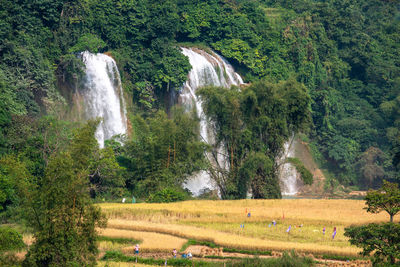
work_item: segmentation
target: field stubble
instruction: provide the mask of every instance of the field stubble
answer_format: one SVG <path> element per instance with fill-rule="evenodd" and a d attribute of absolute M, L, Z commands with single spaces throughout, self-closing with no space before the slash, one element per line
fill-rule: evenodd
<path fill-rule="evenodd" d="M 285 200 L 248 200 L 226 201 L 189 201 L 166 204 L 100 204 L 101 208 L 109 217 L 108 230 L 113 231 L 117 229 L 137 232 L 132 237 L 141 239 L 137 236 L 139 232 L 152 232 L 199 240 L 211 241 L 221 246 L 255 250 L 282 250 L 295 249 L 300 252 L 311 252 L 317 254 L 330 254 L 355 256 L 360 250 L 350 244 L 343 235 L 344 228 L 350 225 L 385 221 L 389 219 L 385 213 L 377 214 L 369 214 L 363 209 L 365 201 L 349 200 L 283 199 Z M 152 239 L 161 247 L 169 247 L 170 239 Z M 333 227 L 337 227 L 337 234 L 333 241 L 331 236 Z M 277 220 L 277 227 L 268 226 L 273 220 Z M 285 232 L 290 224 L 292 228 L 289 235 Z M 322 228 L 326 226 L 326 235 L 322 234 Z M 244 228 L 238 227 L 244 223 Z M 250 211 L 251 217 L 246 216 Z"/>

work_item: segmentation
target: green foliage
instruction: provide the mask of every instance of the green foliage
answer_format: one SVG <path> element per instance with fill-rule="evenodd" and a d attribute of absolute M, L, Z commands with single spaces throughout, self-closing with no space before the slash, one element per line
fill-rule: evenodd
<path fill-rule="evenodd" d="M 378 213 L 382 211 L 386 211 L 390 216 L 390 222 L 393 222 L 393 218 L 400 210 L 400 189 L 398 188 L 398 184 L 388 182 L 384 180 L 383 185 L 380 189 L 376 190 L 369 190 L 365 198 L 367 207 L 363 208 L 369 212 L 374 213 Z"/>
<path fill-rule="evenodd" d="M 241 261 L 237 261 L 233 262 L 231 266 L 255 266 L 259 267 L 270 266 L 288 266 L 297 267 L 314 266 L 315 264 L 313 260 L 311 258 L 303 257 L 298 256 L 293 250 L 290 254 L 288 252 L 284 252 L 282 257 L 281 258 L 269 259 L 268 260 L 259 258 L 247 258 Z"/>
<path fill-rule="evenodd" d="M 0 227 L 0 252 L 2 252 L 21 249 L 25 247 L 25 245 L 22 238 L 22 235 L 15 230 L 11 228 L 7 227 Z"/>
<path fill-rule="evenodd" d="M 357 163 L 356 162 L 356 167 L 358 167 L 359 171 L 360 180 L 369 188 L 373 187 L 374 181 L 379 181 L 388 176 L 388 166 L 392 165 L 389 163 L 390 159 L 388 155 L 378 148 L 374 147 L 371 147 L 361 154 L 361 155 Z"/>
<path fill-rule="evenodd" d="M 95 122 L 90 122 L 75 133 L 70 145 L 66 151 L 53 154 L 50 158 L 45 170 L 45 174 L 39 184 L 30 183 L 30 189 L 26 194 L 25 217 L 34 233 L 35 241 L 30 247 L 23 266 L 95 265 L 97 250 L 97 232 L 96 227 L 104 227 L 107 221 L 98 207 L 92 205 L 89 195 L 89 171 L 88 164 L 91 154 L 95 152 L 92 141 L 94 130 L 97 125 Z"/>
<path fill-rule="evenodd" d="M 71 125 L 52 117 L 39 118 L 44 114 L 60 116 L 60 111 L 65 102 L 56 88 L 57 82 L 76 83 L 84 73 L 83 63 L 73 53 L 85 50 L 96 52 L 110 50 L 118 64 L 124 86 L 134 105 L 132 109 L 138 116 L 133 119 L 133 135 L 124 147 L 111 144 L 112 149 L 99 150 L 93 137 L 79 140 L 88 146 L 80 151 L 71 148 L 70 153 L 80 166 L 87 169 L 92 196 L 119 197 L 128 190 L 143 198 L 168 186 L 178 189 L 191 173 L 207 168 L 203 152 L 209 148 L 198 140 L 198 126 L 194 117 L 183 115 L 159 115 L 158 110 L 169 108 L 168 99 L 182 86 L 191 67 L 188 60 L 180 51 L 178 43 L 193 46 L 200 43 L 208 49 L 213 48 L 227 58 L 252 86 L 238 90 L 204 89 L 203 94 L 209 103 L 206 110 L 217 126 L 217 146 L 210 149 L 214 159 L 221 147 L 229 163 L 229 171 L 220 165 L 209 170 L 225 199 L 242 197 L 250 187 L 256 197 L 279 197 L 275 166 L 270 166 L 280 154 L 282 145 L 293 132 L 309 132 L 313 149 L 329 171 L 342 184 L 365 188 L 378 187 L 383 179 L 394 180 L 400 178 L 400 113 L 399 108 L 400 40 L 399 13 L 396 1 L 364 0 L 349 1 L 333 0 L 322 1 L 304 0 L 177 1 L 132 0 L 20 1 L 3 0 L 0 10 L 0 145 L 0 155 L 13 154 L 40 185 L 52 153 L 65 151 L 71 139 Z M 0 200 L 3 211 L 20 203 L 13 177 L 2 169 L 0 176 Z M 81 129 L 89 136 L 94 130 Z M 337 180 L 329 179 L 332 186 L 337 184 Z M 255 82 L 268 79 L 271 83 Z"/>
<path fill-rule="evenodd" d="M 143 264 L 154 265 L 164 265 L 165 263 L 165 259 L 142 258 L 141 257 L 127 256 L 122 253 L 123 252 L 115 251 L 107 251 L 102 259 L 103 260 L 110 260 L 120 262 L 135 262 Z M 173 258 L 169 258 L 171 259 L 167 259 L 167 262 L 168 266 L 192 266 L 193 262 L 192 260 L 187 259 Z M 203 267 L 210 266 L 216 266 L 214 262 L 198 261 L 196 261 L 196 266 L 205 266 Z"/>
<path fill-rule="evenodd" d="M 400 259 L 400 225 L 392 223 L 376 224 L 371 224 L 360 226 L 352 226 L 345 229 L 345 233 L 344 235 L 350 238 L 350 243 L 357 246 L 362 248 L 363 250 L 362 254 L 366 256 L 372 254 L 374 259 L 374 263 L 380 263 L 384 261 L 388 261 L 392 264 L 395 264 L 396 260 Z"/>
<path fill-rule="evenodd" d="M 242 260 L 236 259 L 232 261 L 224 262 L 220 262 L 196 261 L 196 266 L 222 266 L 226 265 L 231 266 L 255 266 L 259 267 L 270 266 L 292 266 L 297 267 L 314 266 L 314 262 L 312 259 L 298 256 L 294 252 L 290 253 L 285 252 L 281 258 L 273 259 L 250 258 L 240 259 Z M 136 258 L 138 263 L 156 265 L 163 265 L 166 261 L 163 259 L 158 259 L 146 258 L 127 256 L 118 251 L 107 251 L 102 260 L 110 260 L 120 262 L 136 262 Z M 186 259 L 179 259 L 172 258 L 167 260 L 167 264 L 171 266 L 192 266 L 193 264 L 192 260 Z"/>
<path fill-rule="evenodd" d="M 60 58 L 60 61 L 57 69 L 57 73 L 62 77 L 60 80 L 73 84 L 80 80 L 84 77 L 85 71 L 84 73 L 85 68 L 84 64 L 81 59 L 74 54 L 66 54 Z"/>
<path fill-rule="evenodd" d="M 122 244 L 127 244 L 131 245 L 137 243 L 137 244 L 141 243 L 141 240 L 136 240 L 129 238 L 119 238 L 103 236 L 98 236 L 97 240 L 100 241 L 108 241 L 113 243 Z"/>
<path fill-rule="evenodd" d="M 267 255 L 271 256 L 272 254 L 272 252 L 270 251 L 259 251 L 247 250 L 231 248 L 223 248 L 223 251 L 226 252 L 233 253 L 237 253 L 253 255 Z"/>
<path fill-rule="evenodd" d="M 127 175 L 127 186 L 130 190 L 134 190 L 135 196 L 146 198 L 152 193 L 159 191 L 166 187 L 179 188 L 189 175 L 206 167 L 206 165 L 203 154 L 206 149 L 206 145 L 198 140 L 198 122 L 194 115 L 195 114 L 185 113 L 181 108 L 173 111 L 171 120 L 164 112 L 158 112 L 153 116 L 145 119 L 137 115 L 132 121 L 133 134 L 131 139 L 128 139 L 117 158 L 118 162 L 126 169 Z"/>
<path fill-rule="evenodd" d="M 195 1 L 112 0 L 70 1 L 19 1 L 3 0 L 0 11 L 0 101 L 5 104 L 0 107 L 0 154 L 8 153 L 16 135 L 7 135 L 7 129 L 14 124 L 13 116 L 27 115 L 31 118 L 46 113 L 55 114 L 65 102 L 56 89 L 57 79 L 73 83 L 82 75 L 82 63 L 70 52 L 77 52 L 87 49 L 93 52 L 108 50 L 112 52 L 118 64 L 125 89 L 130 93 L 133 103 L 142 111 L 153 113 L 168 106 L 166 99 L 173 90 L 177 91 L 186 79 L 190 66 L 188 60 L 179 50 L 178 43 L 188 45 L 201 43 L 216 50 L 229 60 L 248 82 L 253 82 L 262 79 L 275 83 L 292 77 L 306 86 L 311 97 L 313 127 L 310 133 L 311 140 L 326 159 L 326 166 L 342 184 L 364 187 L 376 187 L 385 179 L 395 179 L 399 177 L 398 167 L 395 172 L 388 157 L 392 157 L 394 166 L 400 167 L 399 108 L 400 32 L 397 1 L 365 0 L 350 1 L 332 0 L 323 1 L 307 0 L 289 1 L 285 0 Z M 382 161 L 379 156 L 365 160 L 371 146 L 381 150 L 387 159 Z M 297 121 L 295 109 L 305 103 L 291 103 L 293 119 Z M 288 90 L 287 94 L 300 92 Z M 374 175 L 368 175 L 370 169 Z"/>
<path fill-rule="evenodd" d="M 296 169 L 300 174 L 303 181 L 305 185 L 311 185 L 313 182 L 313 176 L 311 172 L 307 169 L 305 167 L 301 161 L 297 158 L 292 158 L 290 157 L 286 159 L 287 161 L 288 162 L 294 165 Z"/>
<path fill-rule="evenodd" d="M 250 155 L 246 158 L 239 170 L 239 181 L 237 187 L 239 191 L 240 198 L 246 198 L 247 194 L 250 188 L 252 195 L 252 197 L 256 199 L 263 198 L 279 198 L 281 197 L 279 185 L 274 173 L 274 162 L 263 153 L 258 152 Z"/>
<path fill-rule="evenodd" d="M 182 201 L 188 198 L 188 195 L 176 189 L 168 187 L 149 195 L 148 202 L 155 203 L 166 203 L 173 202 Z"/>
<path fill-rule="evenodd" d="M 212 150 L 213 159 L 217 164 L 211 166 L 211 176 L 217 184 L 223 198 L 244 198 L 251 187 L 253 198 L 281 198 L 275 160 L 282 152 L 284 142 L 288 140 L 290 135 L 306 128 L 310 121 L 310 98 L 305 87 L 301 84 L 293 80 L 285 82 L 274 84 L 263 81 L 256 82 L 240 91 L 236 88 L 229 89 L 212 87 L 203 88 L 197 92 L 202 100 L 205 113 L 214 122 L 215 128 L 216 143 Z M 224 153 L 230 164 L 228 171 L 224 168 L 224 164 L 218 156 L 220 152 L 220 147 L 224 148 Z"/>
<path fill-rule="evenodd" d="M 69 49 L 70 54 L 71 53 L 75 53 L 79 52 L 88 51 L 93 53 L 97 53 L 101 51 L 106 45 L 106 43 L 97 36 L 93 34 L 85 34 L 80 37 L 75 45 Z"/>
<path fill-rule="evenodd" d="M 17 250 L 18 251 L 26 247 L 23 241 L 22 235 L 14 229 L 7 227 L 0 227 L 0 266 L 21 266 L 20 261 L 15 254 Z"/>
<path fill-rule="evenodd" d="M 23 195 L 29 182 L 30 176 L 25 164 L 13 156 L 8 155 L 1 158 L 0 159 L 0 212 L 6 211 L 9 206 L 16 206 L 20 205 L 23 201 Z"/>

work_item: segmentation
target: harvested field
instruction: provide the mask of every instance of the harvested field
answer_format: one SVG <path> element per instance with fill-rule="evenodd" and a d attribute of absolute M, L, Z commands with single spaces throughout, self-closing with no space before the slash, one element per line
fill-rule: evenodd
<path fill-rule="evenodd" d="M 112 225 L 109 225 L 109 228 L 100 231 L 100 235 L 109 237 L 118 238 L 130 238 L 139 240 L 143 240 L 140 245 L 140 250 L 144 252 L 149 251 L 166 251 L 170 252 L 174 248 L 178 249 L 182 247 L 188 240 L 171 235 L 165 234 L 161 234 L 154 232 L 132 231 L 128 230 L 124 230 L 112 228 Z M 102 243 L 111 243 L 113 242 L 101 241 L 100 244 L 100 249 L 107 250 L 111 250 L 122 249 L 123 252 L 129 254 L 133 254 L 135 244 L 127 245 L 116 244 L 121 246 L 118 248 L 112 248 L 102 247 Z"/>
<path fill-rule="evenodd" d="M 376 214 L 369 214 L 363 209 L 365 201 L 355 200 L 297 199 L 285 199 L 281 200 L 247 200 L 225 201 L 188 201 L 166 204 L 150 204 L 146 203 L 134 204 L 100 204 L 101 208 L 107 215 L 109 219 L 107 231 L 125 230 L 123 238 L 129 235 L 133 238 L 142 239 L 137 235 L 147 233 L 167 234 L 168 238 L 172 236 L 184 239 L 193 239 L 203 241 L 210 241 L 220 246 L 251 250 L 264 250 L 281 251 L 293 249 L 299 252 L 306 252 L 320 255 L 325 254 L 349 256 L 356 256 L 360 249 L 350 245 L 348 241 L 344 236 L 344 228 L 352 224 L 361 224 L 388 221 L 388 215 L 384 213 Z M 155 238 L 147 239 L 156 244 L 143 244 L 143 248 L 156 251 L 172 242 Z M 332 228 L 337 226 L 337 234 L 332 241 Z M 168 250 L 178 246 L 180 241 L 176 241 L 172 247 L 168 245 Z M 273 219 L 277 222 L 275 228 L 271 223 Z M 326 226 L 326 234 L 321 232 Z M 292 229 L 287 233 L 288 226 Z M 246 216 L 249 211 L 251 216 Z M 395 221 L 399 220 L 397 215 Z"/>

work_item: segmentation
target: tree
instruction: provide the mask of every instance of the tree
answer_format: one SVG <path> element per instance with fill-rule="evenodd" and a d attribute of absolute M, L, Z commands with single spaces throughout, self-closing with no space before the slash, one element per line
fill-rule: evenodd
<path fill-rule="evenodd" d="M 173 118 L 169 119 L 165 113 L 161 111 L 148 118 L 144 119 L 137 114 L 132 121 L 133 134 L 130 139 L 126 141 L 125 145 L 121 148 L 121 152 L 117 159 L 121 166 L 126 167 L 128 178 L 126 183 L 128 188 L 134 191 L 135 196 L 144 197 L 168 187 L 178 189 L 192 173 L 205 169 L 206 165 L 203 152 L 206 150 L 206 145 L 198 139 L 198 121 L 193 114 L 186 113 L 181 109 L 175 109 L 171 114 Z"/>
<path fill-rule="evenodd" d="M 400 210 L 400 191 L 397 184 L 388 182 L 384 180 L 383 185 L 380 189 L 376 190 L 369 190 L 365 198 L 367 207 L 363 208 L 369 212 L 374 213 L 378 213 L 382 211 L 386 211 L 390 216 L 390 222 L 393 222 L 393 216 L 397 214 Z"/>
<path fill-rule="evenodd" d="M 241 90 L 234 88 L 205 87 L 197 91 L 203 102 L 204 112 L 213 123 L 214 127 L 215 142 L 211 151 L 212 159 L 209 170 L 210 175 L 219 188 L 222 198 L 244 198 L 251 187 L 253 198 L 281 198 L 278 181 L 278 165 L 275 160 L 282 155 L 284 142 L 293 134 L 305 129 L 310 121 L 309 111 L 310 99 L 306 87 L 301 83 L 291 80 L 274 84 L 264 81 L 256 82 Z"/>
<path fill-rule="evenodd" d="M 6 211 L 8 207 L 12 205 L 17 206 L 21 204 L 22 198 L 30 177 L 30 175 L 26 167 L 25 163 L 21 162 L 15 156 L 7 155 L 0 159 L 0 212 Z"/>
<path fill-rule="evenodd" d="M 105 227 L 106 220 L 100 209 L 92 204 L 89 194 L 89 181 L 90 167 L 88 163 L 96 151 L 93 147 L 93 140 L 87 136 L 95 134 L 92 129 L 97 124 L 91 122 L 76 131 L 70 145 L 66 151 L 56 153 L 52 155 L 46 168 L 44 177 L 37 182 L 29 185 L 30 190 L 26 193 L 26 203 L 25 218 L 33 229 L 35 241 L 29 250 L 23 265 L 28 266 L 91 266 L 95 265 L 97 250 L 97 227 Z"/>
<path fill-rule="evenodd" d="M 369 255 L 373 252 L 374 262 L 375 263 L 389 259 L 391 264 L 395 264 L 396 259 L 400 259 L 400 224 L 389 223 L 379 224 L 372 223 L 367 225 L 357 226 L 352 226 L 345 229 L 344 235 L 350 238 L 350 243 L 357 246 L 363 248 L 363 252 L 361 254 L 365 255 Z"/>

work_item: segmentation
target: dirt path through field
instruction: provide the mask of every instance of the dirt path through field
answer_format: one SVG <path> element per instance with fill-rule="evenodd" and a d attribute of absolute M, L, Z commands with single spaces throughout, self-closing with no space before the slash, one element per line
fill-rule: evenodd
<path fill-rule="evenodd" d="M 240 253 L 236 253 L 224 252 L 221 254 L 221 250 L 217 248 L 213 249 L 206 246 L 196 245 L 192 245 L 185 249 L 184 253 L 191 252 L 193 256 L 193 260 L 210 261 L 218 262 L 243 258 L 254 258 L 256 257 L 264 259 L 281 257 L 283 253 L 279 252 L 273 252 L 271 256 L 267 255 L 252 255 Z M 323 267 L 321 266 L 338 267 L 371 267 L 372 265 L 371 261 L 359 260 L 347 261 L 333 260 L 314 258 L 312 254 L 304 255 L 305 256 L 311 257 L 317 262 L 316 266 Z M 140 256 L 147 258 L 164 259 L 168 260 L 168 259 L 172 258 L 172 253 L 158 252 L 146 252 Z M 208 258 L 204 256 L 214 256 L 225 257 L 223 258 Z"/>

